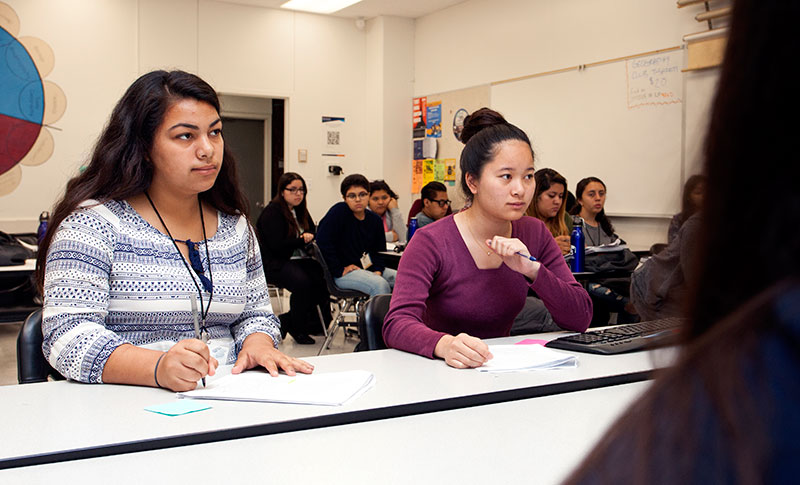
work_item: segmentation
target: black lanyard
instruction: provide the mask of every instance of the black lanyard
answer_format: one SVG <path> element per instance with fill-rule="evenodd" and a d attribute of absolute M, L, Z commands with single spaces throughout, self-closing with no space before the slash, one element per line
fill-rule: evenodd
<path fill-rule="evenodd" d="M 200 211 L 201 222 L 208 264 L 208 269 L 211 283 L 209 291 L 209 298 L 204 311 L 203 304 L 203 297 L 201 289 L 193 275 L 191 269 L 177 246 L 176 239 L 173 238 L 168 228 L 147 191 L 144 191 L 145 194 L 150 204 L 173 244 L 189 274 L 189 275 L 197 290 L 200 301 L 200 310 L 203 330 L 205 330 L 205 325 L 206 317 L 210 309 L 211 300 L 213 296 L 213 273 L 211 267 L 211 263 L 204 221 L 203 210 L 199 195 L 198 198 L 198 204 Z M 189 240 L 180 242 L 186 243 L 187 247 L 192 242 Z"/>

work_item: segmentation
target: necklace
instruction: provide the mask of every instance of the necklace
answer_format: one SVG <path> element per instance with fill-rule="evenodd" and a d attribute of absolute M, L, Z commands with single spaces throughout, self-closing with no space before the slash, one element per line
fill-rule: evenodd
<path fill-rule="evenodd" d="M 479 250 L 484 248 L 484 246 L 476 236 L 472 229 L 472 224 L 469 217 L 465 213 L 465 219 L 467 219 L 467 228 L 471 235 L 473 239 L 478 245 Z M 495 254 L 497 253 L 493 253 L 490 249 L 487 249 L 486 252 L 487 256 L 492 256 L 490 255 Z"/>
<path fill-rule="evenodd" d="M 189 273 L 189 275 L 197 290 L 200 301 L 200 309 L 203 331 L 205 331 L 205 321 L 209 311 L 211 302 L 213 295 L 213 273 L 211 267 L 210 258 L 204 220 L 202 205 L 198 194 L 198 206 L 200 210 L 200 216 L 207 259 L 210 279 L 201 274 L 204 272 L 197 248 L 197 244 L 188 239 L 184 241 L 173 238 L 168 228 L 147 191 L 144 191 L 145 195 L 179 255 L 182 262 Z M 177 246 L 177 241 L 187 245 L 194 272 L 190 268 L 188 264 Z M 200 279 L 203 286 L 209 294 L 208 303 L 204 310 L 203 294 L 197 282 L 193 276 L 193 272 Z"/>

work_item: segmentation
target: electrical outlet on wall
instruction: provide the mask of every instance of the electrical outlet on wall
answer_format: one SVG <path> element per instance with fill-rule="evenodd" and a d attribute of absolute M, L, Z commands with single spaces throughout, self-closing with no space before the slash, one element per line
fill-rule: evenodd
<path fill-rule="evenodd" d="M 298 162 L 303 163 L 307 162 L 308 161 L 307 154 L 307 150 L 305 149 L 298 149 Z"/>

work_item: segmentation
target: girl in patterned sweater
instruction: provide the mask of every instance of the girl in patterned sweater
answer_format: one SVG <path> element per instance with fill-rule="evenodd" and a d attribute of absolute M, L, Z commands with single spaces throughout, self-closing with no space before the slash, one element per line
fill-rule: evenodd
<path fill-rule="evenodd" d="M 223 140 L 218 98 L 213 88 L 196 76 L 182 71 L 154 71 L 136 79 L 118 103 L 93 152 L 87 170 L 71 180 L 54 211 L 52 224 L 40 247 L 37 277 L 44 296 L 43 323 L 43 352 L 52 366 L 67 378 L 94 383 L 106 382 L 164 387 L 177 391 L 193 389 L 201 378 L 214 374 L 219 363 L 234 363 L 233 374 L 262 364 L 274 376 L 280 368 L 292 376 L 296 372 L 311 373 L 312 365 L 279 352 L 280 324 L 272 311 L 256 237 L 246 218 L 247 206 L 236 182 L 236 165 Z M 196 339 L 195 320 L 200 324 L 202 339 Z"/>

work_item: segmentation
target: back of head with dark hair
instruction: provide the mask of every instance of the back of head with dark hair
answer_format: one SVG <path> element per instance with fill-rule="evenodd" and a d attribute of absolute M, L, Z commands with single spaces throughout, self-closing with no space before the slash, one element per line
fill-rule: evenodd
<path fill-rule="evenodd" d="M 279 179 L 277 185 L 277 192 L 272 202 L 277 203 L 281 207 L 283 215 L 288 224 L 288 230 L 287 235 L 296 235 L 300 229 L 307 231 L 310 227 L 309 221 L 310 215 L 307 209 L 307 202 L 308 192 L 306 183 L 302 176 L 297 173 L 291 172 L 285 172 Z M 296 180 L 301 181 L 304 192 L 303 200 L 294 209 L 296 216 L 296 220 L 292 214 L 288 204 L 283 196 L 283 192 L 289 184 Z"/>
<path fill-rule="evenodd" d="M 92 152 L 89 163 L 85 171 L 68 182 L 63 196 L 55 205 L 47 233 L 39 249 L 37 261 L 37 281 L 42 287 L 47 253 L 53 235 L 61 222 L 85 200 L 94 199 L 102 203 L 112 200 L 123 200 L 142 193 L 150 187 L 153 174 L 153 166 L 150 157 L 155 134 L 169 108 L 175 103 L 187 98 L 207 103 L 219 113 L 220 105 L 217 94 L 211 86 L 196 75 L 182 71 L 166 71 L 160 70 L 141 75 L 126 91 L 115 107 Z M 200 194 L 201 199 L 226 214 L 248 214 L 248 204 L 238 185 L 236 163 L 227 145 L 225 145 L 221 167 L 213 188 Z"/>
<path fill-rule="evenodd" d="M 791 121 L 800 111 L 800 98 L 785 95 L 794 89 L 794 82 L 780 66 L 784 59 L 795 57 L 799 44 L 795 24 L 800 15 L 800 2 L 771 0 L 737 0 L 734 5 L 731 29 L 705 144 L 705 174 L 707 178 L 702 211 L 708 230 L 704 231 L 699 257 L 703 262 L 698 278 L 690 313 L 693 334 L 698 335 L 740 306 L 747 299 L 784 278 L 800 276 L 800 233 L 797 229 L 797 216 L 800 212 L 799 170 L 795 143 L 796 127 Z M 742 202 L 742 188 L 753 186 L 749 177 L 755 165 L 759 173 L 772 174 L 764 189 L 769 195 L 769 205 Z M 743 228 L 757 229 L 755 244 L 748 244 L 746 252 L 731 241 L 741 241 Z"/>
<path fill-rule="evenodd" d="M 394 192 L 384 180 L 380 179 L 370 182 L 370 187 L 369 191 L 371 195 L 374 192 L 382 190 L 386 192 L 392 198 L 396 200 L 399 199 L 398 195 Z"/>
<path fill-rule="evenodd" d="M 341 183 L 340 188 L 341 193 L 344 198 L 347 192 L 351 187 L 356 186 L 363 187 L 369 194 L 370 190 L 370 184 L 367 178 L 360 174 L 352 174 L 345 177 Z"/>
<path fill-rule="evenodd" d="M 589 183 L 593 182 L 600 183 L 606 190 L 606 186 L 603 181 L 596 177 L 587 177 L 580 180 L 576 187 L 576 202 L 569 214 L 577 215 L 581 212 L 582 206 L 580 202 L 581 198 L 586 187 Z M 596 215 L 596 220 L 605 233 L 609 236 L 613 236 L 615 231 L 613 225 L 606 215 L 604 208 Z"/>
<path fill-rule="evenodd" d="M 524 131 L 506 121 L 500 113 L 485 107 L 474 112 L 465 118 L 463 130 L 461 134 L 461 140 L 465 145 L 460 157 L 461 181 L 461 188 L 467 200 L 472 200 L 473 196 L 466 182 L 466 175 L 470 174 L 479 179 L 483 168 L 483 167 L 494 158 L 498 144 L 506 141 L 515 140 L 523 142 L 531 146 L 530 140 Z M 531 149 L 532 158 L 535 158 L 532 148 Z"/>
<path fill-rule="evenodd" d="M 438 192 L 443 192 L 448 193 L 445 185 L 440 182 L 432 181 L 422 187 L 421 192 L 421 198 L 423 199 L 432 200 L 436 199 Z"/>

